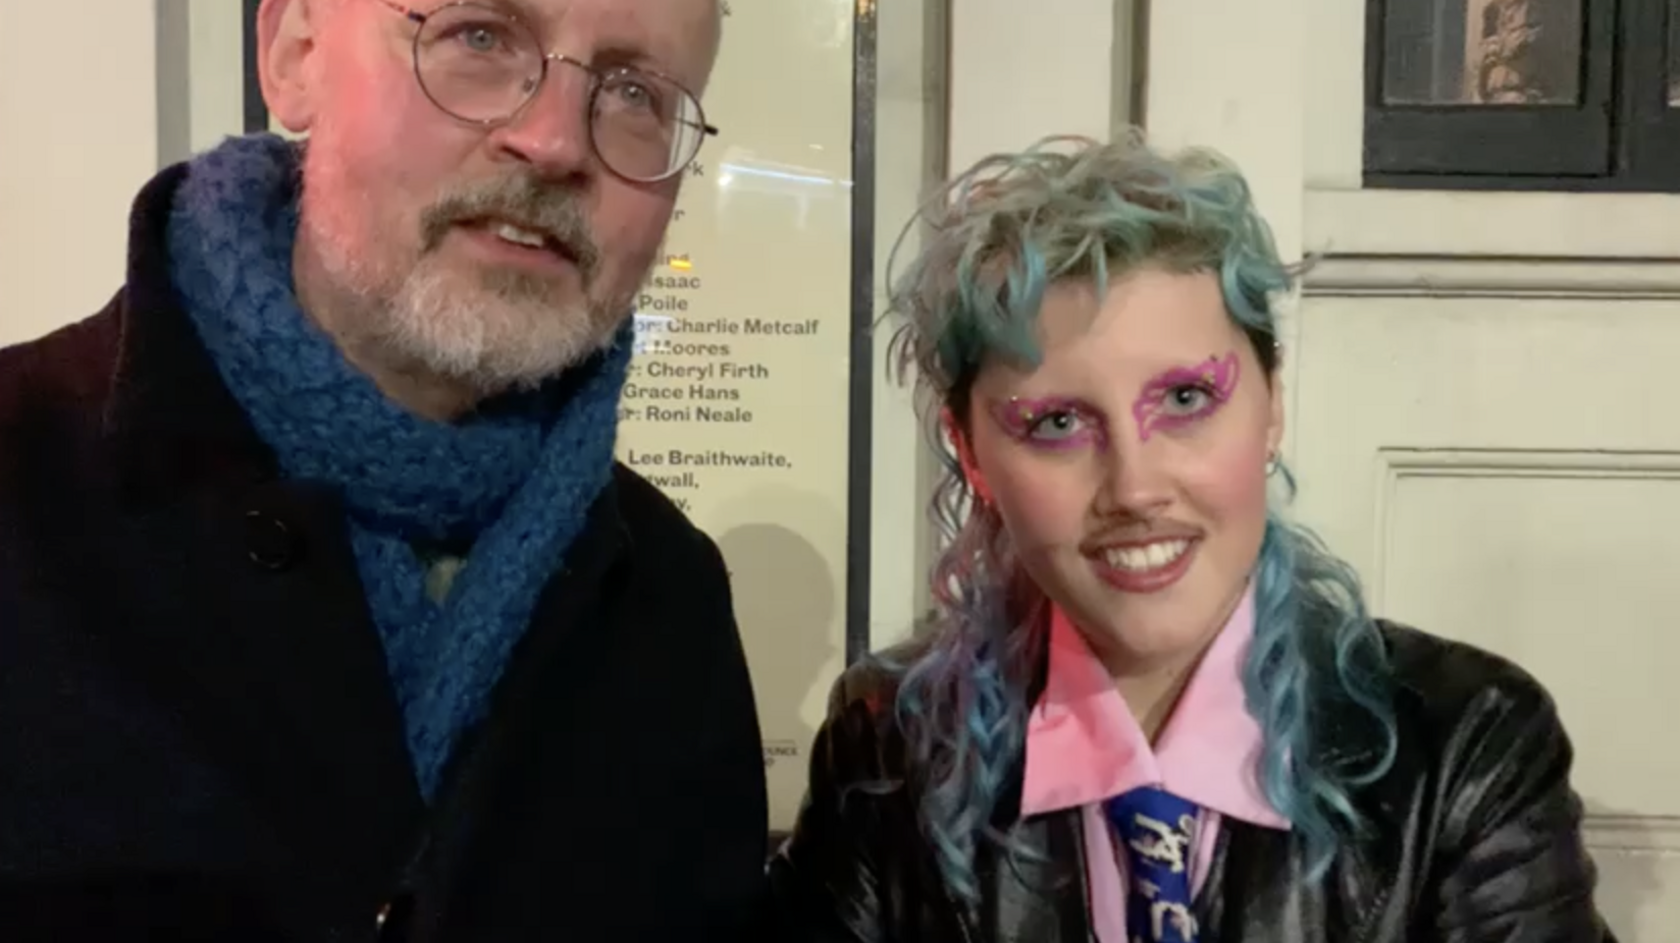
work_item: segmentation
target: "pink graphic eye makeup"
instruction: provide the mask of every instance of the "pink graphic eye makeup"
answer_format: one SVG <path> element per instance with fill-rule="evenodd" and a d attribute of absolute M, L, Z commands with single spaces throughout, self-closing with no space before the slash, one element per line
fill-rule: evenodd
<path fill-rule="evenodd" d="M 992 417 L 1006 433 L 1016 440 L 1039 447 L 1054 449 L 1072 448 L 1105 441 L 1104 425 L 1089 407 L 1075 400 L 1061 397 L 1049 397 L 1040 399 L 1014 398 L 991 406 Z"/>
<path fill-rule="evenodd" d="M 1133 405 L 1133 414 L 1138 426 L 1140 438 L 1146 442 L 1153 432 L 1180 428 L 1211 415 L 1228 401 L 1236 388 L 1239 375 L 1239 357 L 1233 350 L 1222 357 L 1212 357 L 1196 367 L 1182 367 L 1168 370 L 1148 382 Z"/>

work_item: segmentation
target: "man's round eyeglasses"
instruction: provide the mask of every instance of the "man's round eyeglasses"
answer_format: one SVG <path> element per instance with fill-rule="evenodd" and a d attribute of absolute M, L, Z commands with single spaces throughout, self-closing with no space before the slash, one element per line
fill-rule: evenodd
<path fill-rule="evenodd" d="M 699 101 L 676 80 L 656 72 L 628 67 L 599 68 L 565 56 L 546 52 L 535 32 L 513 14 L 471 0 L 456 0 L 425 14 L 389 0 L 378 2 L 418 25 L 413 44 L 413 68 L 421 89 L 438 109 L 461 121 L 493 127 L 513 120 L 535 98 L 555 61 L 581 69 L 591 77 L 586 109 L 592 150 L 610 172 L 634 183 L 660 182 L 683 172 L 696 157 L 705 137 L 717 135 L 718 129 L 706 123 Z"/>

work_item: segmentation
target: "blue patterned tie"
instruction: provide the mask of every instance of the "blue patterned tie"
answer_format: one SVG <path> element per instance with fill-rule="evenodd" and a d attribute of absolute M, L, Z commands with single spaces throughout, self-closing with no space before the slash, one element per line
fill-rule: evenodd
<path fill-rule="evenodd" d="M 1107 801 L 1104 806 L 1128 861 L 1127 932 L 1134 943 L 1196 943 L 1199 937 L 1192 907 L 1190 856 L 1195 837 L 1198 806 L 1155 787 L 1139 787 Z"/>

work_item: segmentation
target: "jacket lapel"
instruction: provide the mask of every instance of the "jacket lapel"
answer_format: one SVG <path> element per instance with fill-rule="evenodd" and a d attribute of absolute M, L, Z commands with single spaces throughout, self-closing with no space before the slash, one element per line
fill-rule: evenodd
<path fill-rule="evenodd" d="M 487 721 L 464 736 L 448 769 L 432 816 L 423 829 L 403 883 L 413 889 L 417 902 L 416 921 L 410 932 L 413 943 L 426 943 L 443 933 L 449 912 L 448 888 L 459 886 L 462 871 L 472 865 L 469 856 L 478 839 L 482 810 L 495 807 L 494 789 L 509 761 L 518 760 L 518 745 L 539 736 L 540 712 L 533 707 L 556 677 L 555 664 L 587 665 L 593 660 L 585 647 L 602 621 L 595 617 L 612 570 L 630 555 L 628 532 L 619 510 L 617 486 L 610 484 L 590 507 L 588 518 L 561 571 L 551 578 L 539 597 L 530 628 L 512 652 L 507 672 L 494 689 Z"/>
<path fill-rule="evenodd" d="M 1404 913 L 1405 909 L 1386 906 L 1393 897 L 1414 892 L 1403 880 L 1419 868 L 1405 859 L 1419 852 L 1407 837 L 1408 824 L 1396 811 L 1407 806 L 1392 775 L 1355 793 L 1353 804 L 1363 812 L 1370 833 L 1345 842 L 1322 880 L 1309 881 L 1304 854 L 1292 833 L 1268 829 L 1228 818 L 1198 906 L 1204 927 L 1215 929 L 1213 939 L 1287 943 L 1328 943 L 1405 937 L 1403 926 L 1380 928 L 1373 925 L 1385 912 Z M 1355 733 L 1345 728 L 1338 733 L 1345 736 Z"/>
<path fill-rule="evenodd" d="M 1079 809 L 1038 815 L 1015 826 L 1022 847 L 1029 851 L 1014 856 L 990 846 L 980 858 L 979 878 L 990 889 L 988 910 L 980 915 L 980 927 L 969 927 L 971 939 L 1007 943 L 1086 943 L 1091 939 L 1085 846 Z"/>
<path fill-rule="evenodd" d="M 1394 895 L 1412 893 L 1412 888 L 1398 884 L 1400 876 L 1416 869 L 1403 859 L 1415 851 L 1394 811 L 1407 805 L 1392 776 L 1361 790 L 1354 799 L 1376 833 L 1346 844 L 1322 882 L 1308 881 L 1305 860 L 1291 833 L 1224 817 L 1207 878 L 1196 899 L 1195 909 L 1206 940 L 1252 943 L 1331 943 L 1404 937 L 1404 927 L 1373 927 Z M 1047 860 L 1027 859 L 1012 864 L 991 853 L 986 877 L 996 887 L 990 927 L 978 939 L 1083 943 L 1094 940 L 1087 880 L 1089 854 L 1078 809 L 1036 817 L 1021 826 L 1027 847 L 1045 849 Z"/>

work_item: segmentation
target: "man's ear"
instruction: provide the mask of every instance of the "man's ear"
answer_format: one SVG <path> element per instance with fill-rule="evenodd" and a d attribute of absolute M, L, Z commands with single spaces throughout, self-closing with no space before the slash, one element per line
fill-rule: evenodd
<path fill-rule="evenodd" d="M 940 416 L 942 425 L 952 444 L 965 479 L 972 493 L 984 504 L 993 504 L 993 498 L 982 472 L 980 471 L 967 436 L 954 416 L 949 409 L 942 409 Z"/>
<path fill-rule="evenodd" d="M 256 20 L 257 38 L 258 74 L 265 103 L 272 118 L 293 134 L 306 133 L 315 120 L 316 65 L 312 59 L 318 48 L 318 30 L 327 13 L 326 6 L 332 0 L 262 0 Z"/>

